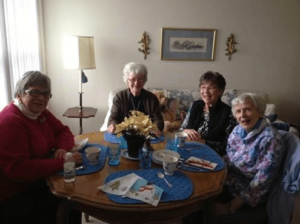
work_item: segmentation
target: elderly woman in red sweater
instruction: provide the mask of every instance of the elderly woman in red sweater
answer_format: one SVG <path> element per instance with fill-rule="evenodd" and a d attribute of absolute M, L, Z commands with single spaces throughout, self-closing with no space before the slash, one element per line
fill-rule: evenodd
<path fill-rule="evenodd" d="M 0 223 L 55 223 L 57 200 L 50 192 L 46 184 L 45 178 L 63 169 L 64 155 L 74 147 L 74 137 L 69 128 L 56 118 L 47 108 L 48 103 L 51 97 L 51 81 L 47 76 L 37 71 L 31 71 L 24 74 L 18 82 L 15 91 L 15 100 L 3 109 L 0 113 L 0 134 L 1 138 L 0 143 Z M 82 161 L 81 153 L 74 153 L 75 163 L 79 165 Z M 51 154 L 55 156 L 50 157 Z"/>

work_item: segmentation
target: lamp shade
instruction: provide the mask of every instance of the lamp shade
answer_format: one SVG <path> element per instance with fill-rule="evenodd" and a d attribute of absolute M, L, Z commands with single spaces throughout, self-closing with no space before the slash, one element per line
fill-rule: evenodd
<path fill-rule="evenodd" d="M 64 62 L 64 67 L 67 69 L 94 69 L 96 68 L 95 64 L 94 43 L 94 39 L 93 37 L 81 36 L 73 36 L 68 35 L 64 36 L 63 46 Z"/>

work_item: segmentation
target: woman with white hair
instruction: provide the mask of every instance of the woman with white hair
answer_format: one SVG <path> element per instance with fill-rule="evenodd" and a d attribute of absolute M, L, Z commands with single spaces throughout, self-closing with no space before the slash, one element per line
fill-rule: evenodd
<path fill-rule="evenodd" d="M 253 207 L 264 202 L 271 187 L 278 175 L 280 166 L 284 155 L 283 144 L 280 135 L 276 129 L 270 125 L 264 117 L 264 113 L 266 106 L 266 102 L 258 95 L 251 93 L 245 93 L 235 98 L 232 102 L 232 111 L 239 124 L 233 130 L 228 139 L 226 154 L 224 157 L 228 170 L 228 175 L 226 179 L 226 187 L 221 196 L 223 196 L 223 203 L 219 202 L 215 203 L 215 211 L 217 215 L 223 215 L 233 213 L 244 205 Z"/>
<path fill-rule="evenodd" d="M 149 116 L 153 123 L 155 123 L 160 131 L 162 131 L 164 127 L 164 123 L 160 109 L 160 104 L 156 96 L 151 92 L 144 89 L 144 86 L 147 81 L 147 66 L 133 62 L 129 62 L 131 63 L 126 64 L 123 71 L 123 79 L 126 84 L 128 88 L 120 91 L 116 95 L 113 100 L 113 105 L 111 110 L 111 114 L 108 123 L 108 132 L 114 133 L 116 128 L 115 125 L 121 123 L 125 117 L 130 117 L 130 110 L 135 110 L 140 111 Z"/>

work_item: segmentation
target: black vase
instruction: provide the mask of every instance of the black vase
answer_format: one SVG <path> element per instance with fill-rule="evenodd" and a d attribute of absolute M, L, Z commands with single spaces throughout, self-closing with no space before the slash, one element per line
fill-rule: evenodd
<path fill-rule="evenodd" d="M 128 155 L 133 158 L 138 158 L 139 156 L 139 149 L 143 147 L 145 141 L 145 137 L 142 135 L 130 135 L 124 134 L 123 136 L 127 143 Z"/>

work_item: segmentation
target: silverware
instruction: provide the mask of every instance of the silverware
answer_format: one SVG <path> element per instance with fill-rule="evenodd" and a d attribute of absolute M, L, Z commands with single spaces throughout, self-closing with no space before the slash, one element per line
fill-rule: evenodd
<path fill-rule="evenodd" d="M 86 168 L 82 165 L 82 166 L 77 167 L 74 169 L 79 170 L 84 169 Z"/>
<path fill-rule="evenodd" d="M 195 166 L 185 163 L 182 165 L 189 168 L 197 169 L 195 170 L 201 170 L 202 167 Z M 204 169 L 205 169 L 205 168 L 204 167 Z"/>
<path fill-rule="evenodd" d="M 212 170 L 204 166 L 198 166 L 190 163 L 184 162 L 184 166 L 191 168 L 198 169 L 200 169 L 203 168 L 201 169 Z"/>
<path fill-rule="evenodd" d="M 157 171 L 157 176 L 160 178 L 165 179 L 164 180 L 171 189 L 172 185 L 172 184 L 167 181 L 166 178 L 164 178 L 164 174 L 159 171 Z"/>
<path fill-rule="evenodd" d="M 199 146 L 195 146 L 197 147 L 190 147 L 188 148 L 184 147 L 184 150 L 189 152 L 194 149 L 199 149 Z"/>

